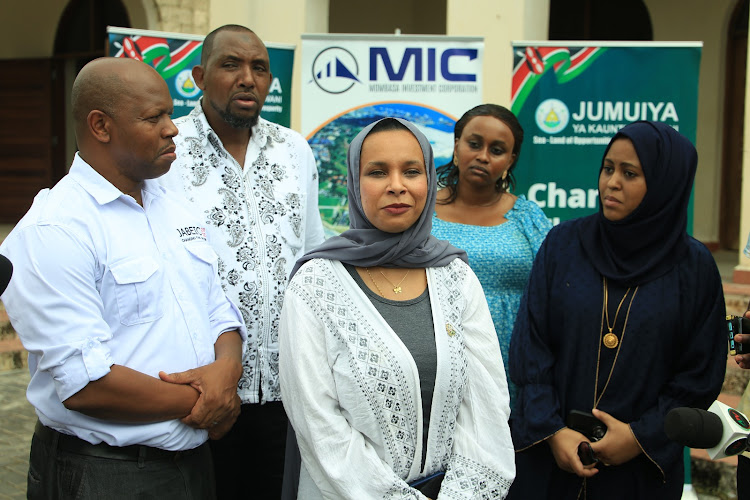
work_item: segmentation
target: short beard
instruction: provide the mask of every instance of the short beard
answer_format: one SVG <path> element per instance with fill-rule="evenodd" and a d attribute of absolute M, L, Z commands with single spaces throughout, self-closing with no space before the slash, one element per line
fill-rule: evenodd
<path fill-rule="evenodd" d="M 237 129 L 251 129 L 258 123 L 259 117 L 259 112 L 252 116 L 248 117 L 240 117 L 230 112 L 228 107 L 223 110 L 218 108 L 212 101 L 211 105 L 224 121 L 230 126 Z"/>

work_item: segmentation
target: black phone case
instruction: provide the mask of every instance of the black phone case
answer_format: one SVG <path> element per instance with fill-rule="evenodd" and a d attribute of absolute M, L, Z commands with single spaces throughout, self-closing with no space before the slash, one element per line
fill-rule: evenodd
<path fill-rule="evenodd" d="M 571 429 L 578 431 L 592 441 L 597 441 L 603 437 L 607 430 L 606 425 L 595 417 L 589 412 L 585 412 L 577 410 L 571 410 L 568 415 L 566 421 L 566 426 Z"/>

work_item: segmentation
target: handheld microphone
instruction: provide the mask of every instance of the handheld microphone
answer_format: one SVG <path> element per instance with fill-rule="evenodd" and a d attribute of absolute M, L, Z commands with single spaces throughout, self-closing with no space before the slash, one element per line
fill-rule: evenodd
<path fill-rule="evenodd" d="M 0 254 L 0 295 L 4 292 L 8 285 L 10 281 L 13 269 L 13 267 L 9 259 L 4 256 Z"/>
<path fill-rule="evenodd" d="M 750 435 L 750 422 L 745 415 L 721 402 L 715 401 L 707 411 L 695 408 L 675 408 L 669 411 L 665 419 L 665 432 L 670 440 L 691 448 L 706 449 L 710 458 L 714 460 L 740 454 L 748 448 L 748 435 Z"/>

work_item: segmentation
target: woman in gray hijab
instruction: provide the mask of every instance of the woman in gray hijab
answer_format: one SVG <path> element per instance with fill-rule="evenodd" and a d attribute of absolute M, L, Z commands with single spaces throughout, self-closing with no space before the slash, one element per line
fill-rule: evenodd
<path fill-rule="evenodd" d="M 297 436 L 302 459 L 298 493 L 299 499 L 426 498 L 504 498 L 515 475 L 514 454 L 508 426 L 509 397 L 497 339 L 481 285 L 467 264 L 464 252 L 429 234 L 437 189 L 431 145 L 411 122 L 387 117 L 363 129 L 351 144 L 347 158 L 351 229 L 300 258 L 285 295 L 280 326 L 280 379 L 283 403 Z"/>

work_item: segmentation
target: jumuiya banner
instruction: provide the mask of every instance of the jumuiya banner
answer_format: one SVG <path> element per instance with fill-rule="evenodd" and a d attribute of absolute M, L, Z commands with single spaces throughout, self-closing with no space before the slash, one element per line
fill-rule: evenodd
<path fill-rule="evenodd" d="M 514 57 L 511 109 L 518 117 L 525 131 L 525 138 L 519 167 L 514 171 L 517 179 L 516 193 L 523 194 L 540 205 L 548 217 L 557 222 L 591 214 L 598 209 L 598 173 L 604 149 L 614 134 L 625 125 L 636 120 L 653 120 L 667 123 L 695 142 L 697 118 L 698 82 L 702 42 L 668 43 L 644 42 L 513 42 Z M 693 225 L 690 210 L 689 228 Z"/>
<path fill-rule="evenodd" d="M 188 114 L 199 101 L 202 92 L 195 83 L 192 76 L 192 68 L 200 63 L 203 36 L 132 29 L 128 28 L 108 27 L 108 55 L 116 57 L 127 57 L 140 60 L 154 67 L 167 83 L 174 102 L 173 119 Z M 294 45 L 267 43 L 273 80 L 260 116 L 270 121 L 289 127 L 291 119 L 291 91 Z"/>
<path fill-rule="evenodd" d="M 320 211 L 328 232 L 335 233 L 348 228 L 348 203 L 346 193 L 346 156 L 349 143 L 363 127 L 383 117 L 391 116 L 411 120 L 426 134 L 434 149 L 436 166 L 449 161 L 453 153 L 453 124 L 467 110 L 481 102 L 483 38 L 392 35 L 302 35 L 302 134 L 308 139 L 316 158 L 320 179 Z"/>

